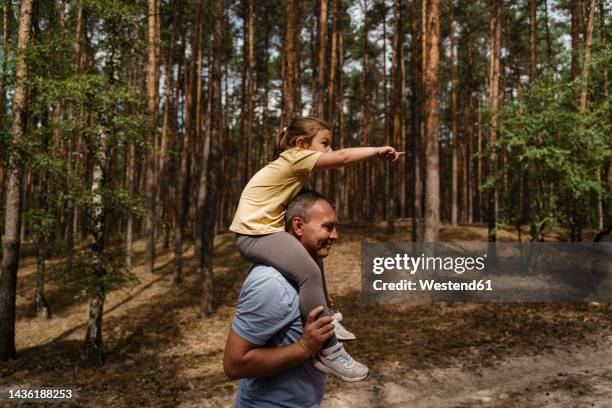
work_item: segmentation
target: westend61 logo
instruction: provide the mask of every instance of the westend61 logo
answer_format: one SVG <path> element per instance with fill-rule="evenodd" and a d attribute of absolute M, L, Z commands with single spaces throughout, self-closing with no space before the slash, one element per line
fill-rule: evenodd
<path fill-rule="evenodd" d="M 361 265 L 362 271 L 362 294 L 366 301 L 390 300 L 421 301 L 536 302 L 599 301 L 608 302 L 612 300 L 612 243 L 489 243 L 485 242 L 433 243 L 392 242 L 388 243 L 362 243 Z"/>

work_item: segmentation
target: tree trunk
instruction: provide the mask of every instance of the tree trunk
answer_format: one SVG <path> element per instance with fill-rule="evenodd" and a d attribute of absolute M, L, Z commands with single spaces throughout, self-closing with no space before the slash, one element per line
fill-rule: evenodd
<path fill-rule="evenodd" d="M 338 68 L 337 64 L 338 44 L 338 28 L 339 0 L 333 0 L 333 19 L 332 24 L 331 45 L 329 74 L 327 94 L 327 106 L 328 104 L 326 120 L 333 126 L 334 120 L 336 100 L 335 90 L 336 82 L 336 72 Z M 337 205 L 336 208 L 340 208 Z"/>
<path fill-rule="evenodd" d="M 246 162 L 247 176 L 246 180 L 248 180 L 252 175 L 254 171 L 253 167 L 253 131 L 254 109 L 254 100 L 256 87 L 254 71 L 255 69 L 254 46 L 254 32 L 253 9 L 253 0 L 248 0 L 248 15 L 247 20 L 248 24 L 247 45 L 248 52 L 247 53 L 247 116 L 246 120 L 247 152 Z"/>
<path fill-rule="evenodd" d="M 451 123 L 452 145 L 452 153 L 451 196 L 451 224 L 457 226 L 459 209 L 459 194 L 458 190 L 459 172 L 459 155 L 460 147 L 458 131 L 457 112 L 457 94 L 458 90 L 457 67 L 457 58 L 455 32 L 454 10 L 454 5 L 452 1 L 449 5 L 450 11 L 450 34 L 449 32 L 450 41 L 451 89 Z"/>
<path fill-rule="evenodd" d="M 200 266 L 203 265 L 206 260 L 205 250 L 204 246 L 208 232 L 204 228 L 204 221 L 209 187 L 208 186 L 208 168 L 210 164 L 211 134 L 211 125 L 213 90 L 213 85 L 212 80 L 208 80 L 208 94 L 206 112 L 204 137 L 200 159 L 203 164 L 200 170 L 197 203 L 196 233 L 195 246 L 195 252 Z M 212 62 L 208 65 L 212 68 Z"/>
<path fill-rule="evenodd" d="M 467 183 L 466 184 L 465 204 L 467 213 L 466 221 L 470 224 L 474 222 L 474 211 L 473 207 L 474 195 L 474 181 L 473 148 L 473 131 L 472 114 L 473 110 L 472 83 L 470 76 L 470 70 L 467 70 L 468 76 L 466 80 L 465 131 L 466 136 L 465 157 L 464 165 L 465 165 Z M 467 67 L 473 67 L 473 60 L 472 41 L 469 31 L 466 35 L 466 47 Z"/>
<path fill-rule="evenodd" d="M 4 129 L 8 127 L 7 120 L 7 85 L 9 41 L 10 29 L 9 22 L 10 8 L 11 2 L 6 0 L 3 5 L 3 54 L 0 76 L 0 129 Z M 5 162 L 5 154 L 3 151 L 0 155 L 0 202 L 4 202 L 4 182 L 5 176 L 4 172 Z M 4 227 L 0 225 L 0 237 L 3 233 Z"/>
<path fill-rule="evenodd" d="M 383 58 L 382 65 L 383 87 L 383 110 L 384 126 L 383 130 L 384 140 L 384 145 L 391 145 L 390 136 L 390 132 L 391 126 L 390 122 L 392 119 L 389 110 L 388 92 L 387 57 L 387 8 L 384 1 L 382 4 L 382 23 L 383 27 L 382 34 L 382 54 Z M 387 231 L 389 234 L 393 233 L 393 224 L 389 223 L 389 212 L 392 190 L 393 187 L 391 181 L 389 163 L 385 161 L 383 173 L 384 191 L 383 213 L 385 218 Z"/>
<path fill-rule="evenodd" d="M 590 72 L 591 54 L 594 20 L 595 4 L 595 0 L 590 0 L 590 6 L 587 27 L 587 32 L 585 43 L 584 62 L 583 60 L 582 79 L 583 85 L 580 100 L 580 111 L 585 112 L 588 106 L 588 87 Z"/>
<path fill-rule="evenodd" d="M 15 317 L 17 274 L 19 261 L 21 223 L 22 187 L 23 180 L 20 154 L 18 149 L 13 147 L 9 151 L 9 160 L 4 223 L 5 227 L 2 241 L 3 251 L 0 273 L 0 362 L 16 357 L 15 338 Z M 25 53 L 30 37 L 32 9 L 32 0 L 22 0 L 19 17 L 18 41 L 15 77 L 15 87 L 13 103 L 12 145 L 16 146 L 23 139 L 26 132 L 27 116 L 27 90 L 23 84 L 28 75 L 28 69 Z"/>
<path fill-rule="evenodd" d="M 402 8 L 401 0 L 395 0 L 394 5 L 393 51 L 392 64 L 391 70 L 392 74 L 392 110 L 393 116 L 392 127 L 390 131 L 392 135 L 392 143 L 397 146 L 402 141 L 403 106 L 404 82 L 402 78 L 402 67 L 403 55 L 402 51 L 403 41 L 403 28 L 401 16 Z M 397 173 L 395 165 L 387 162 L 389 169 L 389 175 L 388 188 L 392 190 L 389 195 L 389 203 L 387 217 L 387 231 L 391 234 L 394 230 L 394 224 L 396 216 L 396 207 L 397 189 L 395 184 Z"/>
<path fill-rule="evenodd" d="M 411 32 L 411 68 L 412 72 L 411 77 L 411 129 L 413 152 L 412 158 L 413 180 L 413 185 L 411 197 L 413 205 L 412 241 L 416 242 L 422 239 L 420 228 L 423 216 L 422 209 L 423 193 L 422 186 L 421 161 L 422 140 L 421 133 L 421 103 L 422 99 L 421 86 L 423 84 L 422 73 L 422 64 L 418 57 L 422 54 L 423 49 L 420 45 L 418 18 L 418 6 L 419 0 L 413 0 L 412 5 Z"/>
<path fill-rule="evenodd" d="M 338 31 L 337 35 L 338 37 L 338 82 L 337 99 L 338 115 L 338 129 L 340 144 L 340 149 L 344 149 L 346 145 L 345 138 L 345 116 L 343 106 L 344 108 L 344 72 L 343 68 L 344 64 L 344 36 L 342 26 Z M 348 186 L 349 176 L 348 169 L 342 168 L 339 171 L 339 178 L 341 183 L 340 194 L 341 207 L 336 207 L 341 210 L 340 214 L 343 218 L 347 218 L 349 215 L 349 205 Z M 340 5 L 336 9 L 340 16 Z M 353 172 L 356 168 L 351 168 Z"/>
<path fill-rule="evenodd" d="M 268 71 L 267 69 L 269 62 L 270 29 L 268 28 L 266 32 L 264 52 L 264 67 L 266 67 L 263 74 L 264 78 L 263 82 L 264 90 L 262 112 L 262 126 L 261 126 L 263 138 L 263 159 L 259 164 L 260 167 L 264 166 L 271 157 L 270 150 L 270 144 L 268 124 L 268 115 L 269 91 L 270 87 Z"/>
<path fill-rule="evenodd" d="M 147 54 L 146 77 L 147 99 L 147 113 L 149 121 L 148 139 L 151 149 L 148 154 L 147 160 L 146 177 L 147 195 L 149 199 L 149 206 L 145 222 L 145 237 L 146 243 L 144 264 L 145 262 L 145 272 L 150 273 L 154 273 L 155 249 L 155 227 L 157 216 L 157 207 L 156 203 L 157 193 L 156 154 L 156 150 L 158 142 L 157 122 L 158 114 L 157 110 L 158 94 L 158 72 L 159 68 L 157 56 L 157 44 L 159 41 L 159 34 L 157 30 L 157 15 L 159 12 L 159 7 L 158 0 L 147 0 Z"/>
<path fill-rule="evenodd" d="M 222 24 L 224 4 L 224 0 L 215 0 L 213 13 L 214 17 L 213 44 L 213 64 L 211 74 L 211 86 L 210 137 L 210 155 L 207 170 L 207 190 L 203 214 L 202 224 L 204 232 L 202 255 L 200 259 L 199 272 L 201 288 L 201 301 L 200 312 L 202 316 L 209 316 L 213 311 L 213 256 L 215 229 L 215 225 L 217 217 L 217 205 L 219 184 L 218 180 L 218 159 L 220 155 L 220 140 L 222 128 L 221 72 L 222 54 Z"/>
<path fill-rule="evenodd" d="M 35 301 L 35 305 L 38 318 L 48 319 L 51 318 L 51 310 L 44 294 L 45 272 L 46 274 L 45 266 L 45 262 L 48 256 L 48 239 L 43 232 L 38 236 L 37 245 L 37 273 Z"/>
<path fill-rule="evenodd" d="M 87 364 L 92 365 L 104 364 L 105 358 L 102 333 L 102 323 L 106 291 L 104 280 L 107 273 L 106 266 L 104 259 L 106 228 L 106 218 L 107 214 L 101 193 L 105 188 L 107 181 L 105 177 L 107 164 L 106 145 L 108 137 L 103 130 L 99 134 L 101 148 L 96 157 L 96 161 L 94 165 L 92 188 L 92 196 L 93 208 L 91 233 L 94 239 L 92 246 L 92 265 L 94 282 L 93 292 L 90 304 L 89 315 L 84 343 L 84 356 Z"/>
<path fill-rule="evenodd" d="M 361 88 L 361 97 L 362 113 L 361 130 L 362 134 L 361 141 L 362 146 L 367 146 L 369 142 L 369 137 L 371 129 L 372 115 L 371 99 L 372 99 L 370 83 L 370 69 L 368 39 L 369 28 L 368 7 L 368 0 L 363 0 L 364 27 L 362 35 L 363 47 L 362 73 Z M 361 216 L 370 220 L 373 218 L 372 191 L 371 179 L 370 175 L 371 163 L 367 162 L 360 163 L 361 177 L 360 190 L 364 193 L 365 205 L 363 209 L 364 211 Z"/>
<path fill-rule="evenodd" d="M 425 147 L 426 173 L 426 188 L 425 221 L 424 242 L 437 242 L 439 235 L 440 212 L 439 169 L 439 156 L 438 99 L 439 85 L 438 70 L 440 53 L 439 49 L 440 43 L 440 17 L 439 10 L 440 4 L 439 0 L 428 0 L 427 29 L 427 50 L 426 54 L 427 60 L 425 75 L 425 116 L 426 128 Z"/>
<path fill-rule="evenodd" d="M 328 0 L 320 0 L 319 15 L 319 30 L 318 69 L 318 78 L 316 111 L 316 115 L 320 118 L 325 118 L 325 99 L 324 101 L 325 89 L 326 57 L 327 36 Z"/>
<path fill-rule="evenodd" d="M 184 95 L 184 132 L 178 182 L 178 187 L 179 191 L 176 211 L 175 242 L 175 250 L 173 278 L 172 283 L 176 285 L 180 284 L 182 280 L 182 258 L 183 242 L 189 209 L 189 195 L 191 175 L 191 162 L 195 129 L 200 125 L 194 123 L 194 95 L 197 82 L 196 79 L 197 56 L 199 55 L 201 22 L 202 11 L 201 2 L 198 3 L 197 20 L 197 28 L 193 34 L 191 45 L 191 58 L 188 64 L 185 56 Z M 187 53 L 187 46 L 183 52 Z"/>
<path fill-rule="evenodd" d="M 579 68 L 579 11 L 579 0 L 571 0 L 571 67 L 571 76 L 573 80 L 578 76 Z"/>
<path fill-rule="evenodd" d="M 298 49 L 299 45 L 298 30 L 299 3 L 295 0 L 287 0 L 286 13 L 287 19 L 285 27 L 283 62 L 283 123 L 288 124 L 292 118 L 294 118 L 299 111 L 299 82 L 295 83 L 299 73 L 299 68 Z"/>
<path fill-rule="evenodd" d="M 530 45 L 529 76 L 531 83 L 535 80 L 537 73 L 537 27 L 536 4 L 536 0 L 529 0 L 529 15 L 530 39 L 529 41 Z"/>
<path fill-rule="evenodd" d="M 498 128 L 497 116 L 500 103 L 499 98 L 501 46 L 501 5 L 499 0 L 494 0 L 493 5 L 491 23 L 491 44 L 489 78 L 489 104 L 491 112 L 489 135 L 489 177 L 495 177 L 498 171 L 497 156 L 494 146 L 497 135 Z M 496 236 L 495 230 L 498 220 L 498 188 L 494 187 L 488 194 L 488 218 L 489 242 L 496 242 Z"/>
<path fill-rule="evenodd" d="M 604 0 L 599 1 L 600 13 L 599 12 L 600 19 L 600 44 L 602 49 L 605 49 L 607 40 L 605 20 L 606 13 L 605 12 L 605 5 Z M 599 229 L 602 230 L 604 226 L 606 215 L 605 217 L 604 199 L 600 196 L 598 200 L 598 219 Z M 606 68 L 603 73 L 603 91 L 604 99 L 607 100 L 609 96 L 608 85 L 608 71 Z M 609 192 L 612 192 L 612 160 L 608 160 L 608 186 Z M 612 200 L 606 200 L 608 203 L 607 208 L 608 219 L 612 221 Z M 605 182 L 605 175 L 604 168 L 600 169 L 601 182 Z"/>

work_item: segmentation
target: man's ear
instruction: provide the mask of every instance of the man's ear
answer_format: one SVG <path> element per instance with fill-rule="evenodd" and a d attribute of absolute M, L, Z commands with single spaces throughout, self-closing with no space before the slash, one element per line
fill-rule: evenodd
<path fill-rule="evenodd" d="M 301 238 L 302 236 L 302 232 L 304 223 L 302 219 L 298 216 L 297 216 L 292 219 L 292 229 L 294 232 L 297 238 Z"/>

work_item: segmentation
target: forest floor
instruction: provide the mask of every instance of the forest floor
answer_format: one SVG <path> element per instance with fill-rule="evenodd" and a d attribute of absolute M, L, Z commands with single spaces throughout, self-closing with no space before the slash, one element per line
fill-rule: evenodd
<path fill-rule="evenodd" d="M 329 378 L 323 406 L 331 408 L 352 407 L 612 407 L 612 304 L 576 304 L 406 303 L 365 303 L 360 296 L 359 254 L 361 241 L 405 240 L 409 235 L 407 226 L 400 227 L 394 236 L 385 235 L 383 225 L 341 227 L 340 236 L 325 264 L 330 293 L 344 315 L 344 324 L 359 337 L 346 348 L 357 358 L 369 365 L 371 375 L 360 383 L 348 384 Z M 171 286 L 173 254 L 159 247 L 155 273 L 147 276 L 142 269 L 143 242 L 136 242 L 137 259 L 134 273 L 139 281 L 130 287 L 114 291 L 107 296 L 103 329 L 107 360 L 102 367 L 84 367 L 81 361 L 80 346 L 85 335 L 88 301 L 76 278 L 57 267 L 51 267 L 47 277 L 46 294 L 53 313 L 52 320 L 38 319 L 32 306 L 36 283 L 36 259 L 31 256 L 21 260 L 18 281 L 16 337 L 19 358 L 0 366 L 0 388 L 65 387 L 76 390 L 78 407 L 231 407 L 236 384 L 223 376 L 222 361 L 224 344 L 235 309 L 235 303 L 248 266 L 233 248 L 233 234 L 217 236 L 216 244 L 214 316 L 205 320 L 198 316 L 198 287 L 192 246 L 185 249 L 184 260 L 185 281 L 178 287 Z M 486 239 L 486 226 L 442 227 L 441 241 L 481 241 Z M 500 240 L 516 240 L 511 232 L 500 232 Z M 49 263 L 61 266 L 61 258 Z"/>

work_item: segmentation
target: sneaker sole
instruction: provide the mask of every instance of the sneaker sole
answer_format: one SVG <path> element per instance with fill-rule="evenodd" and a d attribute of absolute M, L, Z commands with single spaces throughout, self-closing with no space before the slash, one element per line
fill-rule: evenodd
<path fill-rule="evenodd" d="M 339 336 L 337 333 L 336 336 L 337 340 L 342 341 L 352 341 L 356 340 L 356 337 L 349 337 Z"/>
<path fill-rule="evenodd" d="M 316 360 L 314 364 L 314 367 L 320 371 L 324 372 L 328 374 L 333 375 L 342 380 L 346 382 L 357 382 L 362 380 L 366 378 L 369 374 L 369 369 L 364 376 L 360 377 L 346 377 L 330 369 L 326 366 L 317 360 Z"/>

